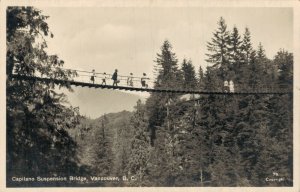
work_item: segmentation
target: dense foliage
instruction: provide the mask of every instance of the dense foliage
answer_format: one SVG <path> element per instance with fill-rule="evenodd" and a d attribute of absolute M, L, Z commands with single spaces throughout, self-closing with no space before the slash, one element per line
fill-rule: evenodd
<path fill-rule="evenodd" d="M 7 7 L 7 68 L 6 72 L 7 82 L 6 86 L 7 96 L 6 101 L 7 119 L 7 171 L 8 185 L 11 181 L 11 177 L 32 176 L 41 176 L 45 175 L 50 176 L 75 174 L 81 172 L 81 168 L 78 166 L 76 156 L 76 144 L 68 133 L 68 129 L 75 128 L 79 121 L 78 116 L 79 113 L 78 108 L 67 107 L 63 104 L 66 100 L 65 95 L 57 93 L 56 89 L 56 85 L 51 82 L 47 84 L 33 81 L 25 81 L 12 78 L 12 74 L 33 76 L 38 73 L 51 78 L 68 79 L 75 75 L 72 71 L 64 71 L 59 68 L 65 63 L 55 55 L 48 55 L 46 51 L 47 45 L 45 37 L 49 36 L 53 37 L 46 22 L 47 16 L 42 15 L 40 11 L 31 7 Z M 62 84 L 61 86 L 70 89 L 68 84 Z"/>

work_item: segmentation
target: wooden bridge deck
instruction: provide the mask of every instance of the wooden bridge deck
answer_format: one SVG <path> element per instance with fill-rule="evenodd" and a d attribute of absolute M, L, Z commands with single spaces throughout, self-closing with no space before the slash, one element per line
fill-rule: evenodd
<path fill-rule="evenodd" d="M 156 89 L 150 88 L 143 88 L 133 87 L 119 86 L 105 85 L 89 83 L 76 81 L 69 80 L 55 79 L 47 78 L 32 76 L 12 75 L 12 78 L 22 80 L 34 81 L 38 81 L 48 83 L 63 84 L 67 84 L 75 86 L 94 88 L 108 89 L 119 90 L 133 91 L 148 92 L 155 92 L 170 93 L 191 94 L 287 94 L 292 93 L 292 89 L 286 89 L 288 88 L 273 90 L 266 89 L 264 90 L 256 90 L 246 91 L 228 92 L 221 91 L 205 90 L 194 90 L 196 89 L 190 90 L 171 89 L 161 88 Z"/>

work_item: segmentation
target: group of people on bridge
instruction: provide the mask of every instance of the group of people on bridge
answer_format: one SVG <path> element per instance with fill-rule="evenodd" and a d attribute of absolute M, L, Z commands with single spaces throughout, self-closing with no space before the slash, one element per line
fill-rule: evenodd
<path fill-rule="evenodd" d="M 120 83 L 120 79 L 118 77 L 118 71 L 116 68 L 112 76 L 108 74 L 107 75 L 104 71 L 102 78 L 102 82 L 101 85 L 106 85 L 106 80 L 110 78 L 109 76 L 111 76 L 112 81 L 113 79 L 113 83 L 112 86 L 118 86 L 118 83 Z M 148 85 L 147 80 L 149 80 L 149 79 L 146 74 L 147 73 L 143 73 L 143 76 L 140 78 L 142 87 L 147 88 L 148 88 Z M 130 73 L 129 77 L 128 75 L 127 78 L 127 86 L 133 87 L 134 86 L 133 79 L 138 77 L 133 77 L 133 73 Z M 95 83 L 96 73 L 94 69 L 92 71 L 91 80 L 93 84 Z"/>
<path fill-rule="evenodd" d="M 144 88 L 148 88 L 148 85 L 147 80 L 150 80 L 144 72 L 142 77 L 133 77 L 133 73 L 129 73 L 131 74 L 128 76 L 124 76 L 122 77 L 127 77 L 127 86 L 132 87 L 134 86 L 133 79 L 135 78 L 139 78 L 141 83 L 141 86 Z M 118 86 L 118 83 L 120 83 L 120 79 L 118 77 L 118 71 L 116 68 L 114 72 L 112 75 L 104 73 L 102 73 L 102 81 L 101 85 L 107 85 L 106 82 L 107 79 L 110 79 L 110 75 L 113 82 L 112 86 Z M 232 80 L 225 80 L 224 83 L 224 92 L 234 92 L 234 84 Z M 93 84 L 95 83 L 96 73 L 94 69 L 92 71 L 91 80 Z"/>

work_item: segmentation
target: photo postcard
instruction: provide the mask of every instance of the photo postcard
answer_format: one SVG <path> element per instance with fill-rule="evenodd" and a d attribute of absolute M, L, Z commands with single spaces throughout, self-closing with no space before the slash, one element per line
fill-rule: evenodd
<path fill-rule="evenodd" d="M 259 3 L 255 6 L 220 1 L 212 6 L 192 1 L 190 5 L 181 1 L 174 4 L 145 1 L 141 4 L 131 1 L 97 4 L 45 3 L 29 2 L 29 4 L 5 1 L 1 7 L 3 59 L 1 70 L 4 88 L 2 113 L 3 125 L 3 185 L 4 190 L 25 189 L 46 189 L 68 190 L 72 187 L 96 190 L 142 187 L 136 190 L 163 189 L 182 189 L 195 191 L 211 189 L 299 191 L 296 150 L 299 139 L 298 121 L 295 117 L 297 93 L 296 62 L 299 51 L 299 27 L 296 23 L 299 9 L 299 3 L 281 4 L 275 1 L 268 4 Z"/>

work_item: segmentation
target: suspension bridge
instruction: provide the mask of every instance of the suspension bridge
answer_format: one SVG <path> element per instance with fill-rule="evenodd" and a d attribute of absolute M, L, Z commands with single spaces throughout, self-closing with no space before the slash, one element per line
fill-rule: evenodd
<path fill-rule="evenodd" d="M 13 79 L 29 81 L 37 81 L 47 83 L 62 84 L 66 84 L 74 86 L 94 88 L 131 91 L 146 92 L 176 93 L 183 94 L 288 94 L 293 92 L 293 87 L 290 85 L 277 84 L 263 85 L 244 85 L 234 84 L 234 91 L 227 91 L 224 89 L 215 89 L 205 88 L 191 89 L 163 87 L 158 86 L 154 87 L 155 82 L 151 79 L 144 76 L 139 77 L 130 75 L 129 76 L 123 75 L 118 75 L 118 84 L 113 86 L 112 74 L 102 73 L 98 73 L 80 70 L 69 69 L 59 68 L 61 70 L 68 70 L 76 74 L 76 76 L 70 79 L 66 79 L 55 77 L 43 77 L 43 75 L 30 75 L 11 74 Z M 146 84 L 142 84 L 141 80 L 146 81 Z M 92 76 L 94 77 L 92 81 Z"/>

